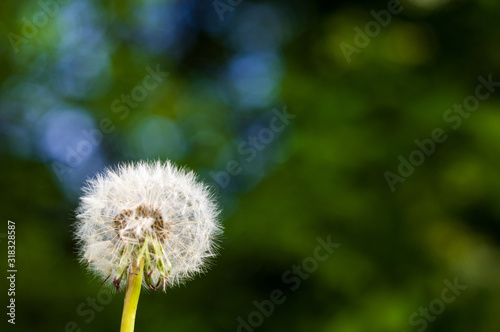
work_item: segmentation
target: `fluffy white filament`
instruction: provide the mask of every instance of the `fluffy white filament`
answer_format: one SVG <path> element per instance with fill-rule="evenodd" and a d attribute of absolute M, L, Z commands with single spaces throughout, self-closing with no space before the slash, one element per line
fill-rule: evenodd
<path fill-rule="evenodd" d="M 87 182 L 77 212 L 76 237 L 80 244 L 80 254 L 83 262 L 88 263 L 91 269 L 103 278 L 113 277 L 115 286 L 119 289 L 125 284 L 130 264 L 140 257 L 145 260 L 144 283 L 155 290 L 162 283 L 163 288 L 179 284 L 204 271 L 208 258 L 215 256 L 216 240 L 222 229 L 217 218 L 219 212 L 206 186 L 196 180 L 195 174 L 178 168 L 168 161 L 164 163 L 158 161 L 123 164 L 114 169 L 110 169 Z"/>

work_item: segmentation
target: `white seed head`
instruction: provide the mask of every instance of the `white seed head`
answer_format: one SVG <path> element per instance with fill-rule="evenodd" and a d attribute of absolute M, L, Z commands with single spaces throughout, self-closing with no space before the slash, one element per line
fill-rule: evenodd
<path fill-rule="evenodd" d="M 76 237 L 79 242 L 82 261 L 89 265 L 91 269 L 106 280 L 113 275 L 113 283 L 118 290 L 125 285 L 132 264 L 138 264 L 142 259 L 144 266 L 144 284 L 155 290 L 161 285 L 165 288 L 179 284 L 204 271 L 209 258 L 215 256 L 217 238 L 222 232 L 222 228 L 217 219 L 219 212 L 207 187 L 196 180 L 195 174 L 178 168 L 169 161 L 162 163 L 158 161 L 121 164 L 115 169 L 109 169 L 87 182 L 77 213 Z"/>

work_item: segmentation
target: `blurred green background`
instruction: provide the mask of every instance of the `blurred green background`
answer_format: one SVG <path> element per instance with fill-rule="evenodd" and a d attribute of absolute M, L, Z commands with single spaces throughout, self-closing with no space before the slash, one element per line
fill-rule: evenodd
<path fill-rule="evenodd" d="M 141 295 L 136 324 L 136 331 L 321 331 L 330 332 L 453 331 L 499 331 L 500 303 L 500 99 L 495 86 L 477 88 L 481 77 L 500 82 L 500 4 L 492 0 L 447 0 L 381 1 L 146 1 L 1 1 L 1 51 L 0 130 L 2 225 L 0 234 L 3 270 L 7 270 L 7 220 L 16 222 L 16 326 L 4 322 L 8 331 L 118 331 L 124 295 L 106 292 L 78 261 L 71 229 L 81 187 L 87 178 L 120 161 L 167 158 L 196 171 L 216 191 L 223 211 L 224 235 L 221 252 L 208 273 L 164 294 L 148 292 Z M 326 259 L 317 260 L 318 238 L 341 244 Z M 441 129 L 447 137 L 443 143 L 430 143 L 433 131 Z M 276 130 L 277 116 L 286 110 L 292 117 Z M 9 300 L 5 276 L 1 285 L 3 311 Z M 275 289 L 283 294 L 270 310 Z M 446 281 L 466 286 L 452 291 Z M 419 166 L 399 166 L 411 160 Z M 486 98 L 475 99 L 477 89 Z M 427 144 L 421 149 L 414 140 Z"/>

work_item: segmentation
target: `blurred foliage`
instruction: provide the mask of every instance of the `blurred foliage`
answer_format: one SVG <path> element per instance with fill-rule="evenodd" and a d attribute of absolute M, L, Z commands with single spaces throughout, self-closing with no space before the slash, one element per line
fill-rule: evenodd
<path fill-rule="evenodd" d="M 500 97 L 495 91 L 455 129 L 443 118 L 446 111 L 475 93 L 479 75 L 500 81 L 499 4 L 495 1 L 436 0 L 402 1 L 403 9 L 347 62 L 340 44 L 354 44 L 356 26 L 363 30 L 377 12 L 388 9 L 388 1 L 291 2 L 220 1 L 216 10 L 212 1 L 44 1 L 0 3 L 2 20 L 0 115 L 2 210 L 5 234 L 8 220 L 16 221 L 17 250 L 16 323 L 9 331 L 117 331 L 124 297 L 103 287 L 77 262 L 71 226 L 82 182 L 104 168 L 125 160 L 168 158 L 198 172 L 215 189 L 222 205 L 225 229 L 221 253 L 207 274 L 165 294 L 146 292 L 141 297 L 136 325 L 138 331 L 380 331 L 498 331 L 500 310 L 500 175 Z M 407 159 L 418 147 L 414 141 L 429 139 L 435 128 L 442 128 L 448 138 L 392 192 L 383 174 L 388 171 L 397 174 L 400 154 Z M 314 256 L 318 238 L 327 239 L 342 244 L 293 290 L 285 276 Z M 468 288 L 425 326 L 410 322 L 413 314 L 429 306 L 455 278 Z M 263 133 L 276 113 L 285 109 L 296 118 L 251 157 L 239 148 L 253 136 Z M 276 288 L 287 298 L 267 317 L 257 313 L 255 302 L 268 301 Z M 151 90 L 143 82 L 152 69 L 168 73 Z M 242 172 L 225 180 L 224 173 L 232 159 L 240 163 Z M 249 315 L 264 320 L 258 328 L 238 328 L 240 318 L 248 323 Z M 103 134 L 102 119 L 112 128 Z M 36 33 L 25 25 L 37 21 Z M 6 252 L 6 237 L 1 237 L 2 253 Z M 123 94 L 137 97 L 128 104 Z M 1 287 L 5 295 L 8 285 L 4 280 Z"/>

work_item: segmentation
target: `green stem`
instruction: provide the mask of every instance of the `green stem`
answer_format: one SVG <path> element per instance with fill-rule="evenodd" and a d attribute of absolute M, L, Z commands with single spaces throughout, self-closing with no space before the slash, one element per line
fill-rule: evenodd
<path fill-rule="evenodd" d="M 135 259 L 132 264 L 130 272 L 128 277 L 127 286 L 124 302 L 124 305 L 121 323 L 121 332 L 134 332 L 134 327 L 136 314 L 142 282 L 143 272 L 143 265 L 144 267 L 143 259 L 141 259 L 139 265 L 140 266 L 136 266 Z"/>

